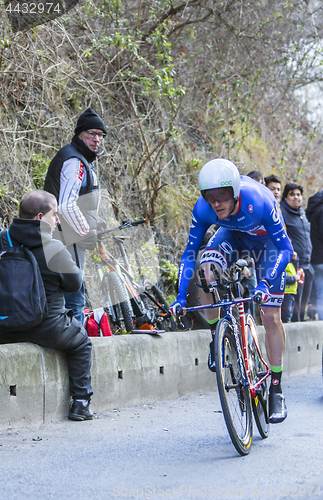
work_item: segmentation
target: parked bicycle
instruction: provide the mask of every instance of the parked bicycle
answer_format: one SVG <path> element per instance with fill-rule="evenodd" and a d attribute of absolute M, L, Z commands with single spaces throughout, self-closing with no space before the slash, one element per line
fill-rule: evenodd
<path fill-rule="evenodd" d="M 134 278 L 125 247 L 126 236 L 112 236 L 114 244 L 118 246 L 122 259 L 122 263 L 117 260 L 107 248 L 104 239 L 113 232 L 144 224 L 147 219 L 141 219 L 134 221 L 123 221 L 121 225 L 109 228 L 98 227 L 97 251 L 100 261 L 94 263 L 104 300 L 104 307 L 109 317 L 110 322 L 116 333 L 122 331 L 137 333 L 171 331 L 176 331 L 176 324 L 160 289 L 152 281 L 143 279 L 141 284 L 137 283 Z"/>
<path fill-rule="evenodd" d="M 205 279 L 204 269 L 200 268 L 199 273 L 202 287 L 204 292 L 212 294 L 214 304 L 190 307 L 185 310 L 189 311 L 212 308 L 221 308 L 224 316 L 218 321 L 215 334 L 214 349 L 214 357 L 216 365 L 216 376 L 220 400 L 226 425 L 233 444 L 240 455 L 247 455 L 251 449 L 253 431 L 252 412 L 254 416 L 257 427 L 262 438 L 267 438 L 269 430 L 267 377 L 269 377 L 269 368 L 262 356 L 260 349 L 256 324 L 252 316 L 244 311 L 244 303 L 253 300 L 259 304 L 262 298 L 257 295 L 253 298 L 241 298 L 240 283 L 243 278 L 242 271 L 244 267 L 248 266 L 248 260 L 240 259 L 220 277 L 214 264 L 210 267 L 214 276 L 214 281 L 208 285 Z M 225 293 L 223 299 L 218 302 L 217 290 L 221 290 Z"/>

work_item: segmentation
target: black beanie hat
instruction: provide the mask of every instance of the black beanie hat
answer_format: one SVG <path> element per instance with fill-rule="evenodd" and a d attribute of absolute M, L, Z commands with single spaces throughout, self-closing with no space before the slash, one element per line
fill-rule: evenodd
<path fill-rule="evenodd" d="M 104 123 L 100 117 L 92 108 L 88 108 L 87 110 L 82 113 L 78 119 L 76 127 L 74 133 L 78 136 L 81 132 L 92 129 L 100 129 L 106 134 L 105 126 Z"/>

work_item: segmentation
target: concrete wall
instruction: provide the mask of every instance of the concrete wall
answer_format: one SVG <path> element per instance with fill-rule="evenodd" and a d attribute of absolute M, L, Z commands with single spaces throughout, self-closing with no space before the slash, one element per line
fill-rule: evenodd
<path fill-rule="evenodd" d="M 94 411 L 100 412 L 124 406 L 141 404 L 160 399 L 172 399 L 192 393 L 212 391 L 216 388 L 215 375 L 207 369 L 208 345 L 210 341 L 210 331 L 203 330 L 186 332 L 166 333 L 160 336 L 142 335 L 129 335 L 93 339 L 93 355 L 92 378 L 94 393 L 92 405 Z M 0 344 L 0 430 L 9 426 L 16 427 L 53 422 L 66 418 L 69 403 L 67 366 L 64 355 L 56 351 L 39 347 L 32 344 Z M 320 321 L 286 325 L 287 345 L 284 363 L 284 376 L 295 376 L 311 371 L 321 370 L 322 362 L 323 325 Z M 262 349 L 265 353 L 263 328 L 259 328 Z"/>

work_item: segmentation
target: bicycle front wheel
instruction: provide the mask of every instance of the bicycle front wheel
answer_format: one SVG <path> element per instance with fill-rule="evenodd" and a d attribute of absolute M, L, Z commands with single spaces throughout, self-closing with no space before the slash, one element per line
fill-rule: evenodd
<path fill-rule="evenodd" d="M 248 348 L 248 362 L 252 383 L 255 384 L 266 374 L 266 368 L 259 355 L 257 348 L 259 349 L 259 344 L 257 328 L 254 319 L 250 314 L 246 314 L 245 325 L 246 323 L 246 336 Z M 256 392 L 256 397 L 252 399 L 252 407 L 255 420 L 258 430 L 262 438 L 267 438 L 269 433 L 268 402 L 268 395 L 267 380 L 266 378 Z"/>
<path fill-rule="evenodd" d="M 218 390 L 224 417 L 227 428 L 233 444 L 240 455 L 247 455 L 250 451 L 252 440 L 252 414 L 249 387 L 245 385 L 246 378 L 244 365 L 240 351 L 240 360 L 231 324 L 225 317 L 219 321 L 215 334 L 214 352 Z"/>

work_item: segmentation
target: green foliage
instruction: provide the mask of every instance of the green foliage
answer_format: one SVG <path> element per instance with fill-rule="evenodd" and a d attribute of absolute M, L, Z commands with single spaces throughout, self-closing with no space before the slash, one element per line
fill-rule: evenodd
<path fill-rule="evenodd" d="M 8 190 L 9 189 L 5 186 L 0 186 L 0 196 L 2 196 L 6 194 L 7 194 Z"/>
<path fill-rule="evenodd" d="M 118 74 L 119 83 L 127 84 L 131 83 L 140 93 L 143 96 L 160 99 L 165 99 L 174 111 L 177 109 L 178 101 L 185 93 L 185 88 L 180 85 L 176 85 L 174 79 L 175 69 L 171 52 L 172 46 L 167 37 L 168 23 L 164 23 L 153 33 L 142 42 L 142 32 L 135 30 L 128 29 L 124 18 L 123 27 L 125 32 L 115 31 L 111 35 L 102 37 L 98 40 L 93 40 L 93 46 L 101 51 L 112 62 L 118 57 L 124 61 L 131 61 L 130 68 L 126 65 Z M 91 55 L 90 48 L 85 55 Z M 146 55 L 147 51 L 150 55 L 149 59 Z M 114 52 L 108 52 L 113 48 Z M 151 51 L 153 55 L 151 58 Z"/>
<path fill-rule="evenodd" d="M 177 281 L 178 270 L 178 266 L 173 264 L 173 263 L 165 259 L 162 259 L 159 264 L 160 266 L 161 277 L 163 284 L 165 288 L 165 292 L 167 296 L 174 295 L 176 281 Z"/>
<path fill-rule="evenodd" d="M 49 164 L 51 160 L 49 157 L 43 157 L 39 154 L 32 154 L 30 160 L 29 164 L 30 172 L 32 179 L 36 189 L 43 189 L 45 177 L 48 169 Z"/>

